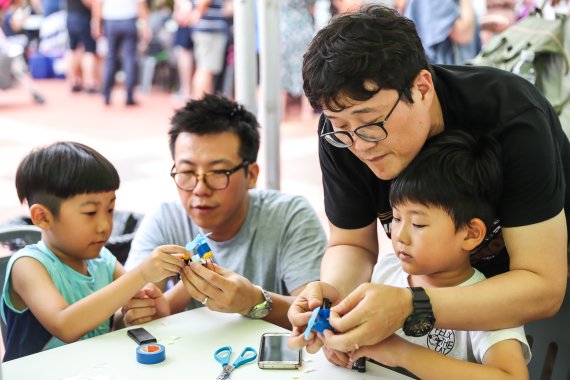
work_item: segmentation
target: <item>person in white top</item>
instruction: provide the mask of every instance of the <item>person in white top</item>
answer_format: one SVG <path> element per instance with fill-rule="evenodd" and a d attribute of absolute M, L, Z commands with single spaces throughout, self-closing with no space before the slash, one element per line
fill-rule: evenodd
<path fill-rule="evenodd" d="M 386 365 L 405 368 L 421 379 L 455 378 L 492 379 L 528 379 L 527 363 L 530 359 L 530 349 L 522 326 L 492 331 L 464 331 L 434 328 L 435 319 L 425 288 L 438 288 L 464 286 L 485 280 L 485 276 L 471 265 L 470 257 L 489 235 L 497 232 L 496 209 L 502 188 L 502 173 L 497 142 L 489 137 L 478 140 L 463 132 L 451 131 L 435 136 L 405 170 L 391 183 L 390 202 L 393 212 L 392 232 L 391 236 L 394 252 L 380 255 L 372 276 L 372 282 L 399 287 L 408 287 L 413 294 L 414 310 L 401 329 L 376 345 L 357 347 L 350 356 L 349 365 L 362 356 L 372 358 Z M 324 335 L 331 338 L 334 334 L 327 330 Z M 331 311 L 331 323 L 336 328 L 333 316 Z M 375 284 L 365 284 L 361 287 L 373 287 Z"/>

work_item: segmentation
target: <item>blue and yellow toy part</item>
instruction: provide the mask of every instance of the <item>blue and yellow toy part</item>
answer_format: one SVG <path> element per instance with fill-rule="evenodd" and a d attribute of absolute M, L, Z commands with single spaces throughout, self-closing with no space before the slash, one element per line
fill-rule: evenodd
<path fill-rule="evenodd" d="M 184 257 L 185 262 L 187 263 L 190 261 L 195 262 L 201 264 L 206 264 L 208 260 L 213 260 L 213 253 L 207 242 L 206 237 L 211 234 L 211 232 L 204 235 L 199 234 L 190 242 L 185 246 L 187 253 Z"/>
<path fill-rule="evenodd" d="M 314 309 L 310 319 L 304 332 L 304 336 L 305 340 L 309 340 L 311 331 L 314 331 L 321 334 L 328 329 L 334 333 L 335 331 L 329 322 L 330 314 L 330 310 L 331 304 L 330 299 L 324 298 L 322 308 L 318 307 Z M 353 363 L 353 369 L 357 370 L 361 373 L 366 372 L 366 357 L 361 357 Z"/>
<path fill-rule="evenodd" d="M 328 320 L 330 316 L 330 301 L 324 298 L 323 307 L 318 307 L 314 309 L 310 319 L 305 330 L 304 335 L 305 340 L 309 340 L 311 330 L 322 334 L 326 329 L 330 330 L 334 332 L 333 328 L 330 324 Z"/>

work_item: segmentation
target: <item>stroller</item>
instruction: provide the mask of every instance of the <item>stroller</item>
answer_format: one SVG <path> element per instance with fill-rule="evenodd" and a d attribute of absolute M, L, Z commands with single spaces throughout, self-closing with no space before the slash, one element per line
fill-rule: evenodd
<path fill-rule="evenodd" d="M 18 83 L 27 89 L 31 93 L 33 100 L 36 104 L 42 104 L 46 101 L 42 94 L 38 91 L 34 85 L 27 66 L 24 56 L 24 46 L 13 42 L 5 36 L 0 29 L 0 90 L 5 90 L 13 87 Z"/>

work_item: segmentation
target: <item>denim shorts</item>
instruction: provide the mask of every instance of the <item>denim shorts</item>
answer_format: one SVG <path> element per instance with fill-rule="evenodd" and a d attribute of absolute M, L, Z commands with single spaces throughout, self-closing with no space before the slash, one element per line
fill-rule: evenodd
<path fill-rule="evenodd" d="M 86 52 L 94 53 L 96 49 L 96 44 L 94 38 L 92 37 L 90 25 L 90 17 L 81 14 L 68 13 L 67 18 L 67 26 L 69 37 L 70 50 L 76 50 L 79 44 L 82 44 Z"/>
<path fill-rule="evenodd" d="M 192 34 L 192 28 L 190 27 L 178 27 L 174 37 L 174 45 L 176 46 L 180 46 L 188 50 L 192 50 L 194 46 L 193 47 Z"/>

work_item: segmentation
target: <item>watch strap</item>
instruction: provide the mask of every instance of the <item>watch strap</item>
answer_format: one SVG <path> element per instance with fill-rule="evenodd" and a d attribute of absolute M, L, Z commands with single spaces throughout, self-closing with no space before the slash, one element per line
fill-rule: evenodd
<path fill-rule="evenodd" d="M 413 313 L 419 313 L 426 312 L 433 313 L 432 307 L 429 296 L 428 296 L 423 287 L 408 287 L 412 293 Z"/>
<path fill-rule="evenodd" d="M 436 320 L 433 314 L 432 306 L 428 295 L 422 287 L 408 287 L 412 294 L 412 303 L 413 309 L 411 314 L 406 319 L 403 328 L 404 333 L 408 336 L 419 337 L 428 334 L 434 326 Z"/>
<path fill-rule="evenodd" d="M 272 300 L 268 292 L 264 289 L 257 285 L 253 285 L 261 291 L 264 298 L 264 301 L 257 305 L 253 306 L 246 316 L 246 317 L 251 318 L 258 319 L 263 318 L 268 315 L 272 308 Z"/>

